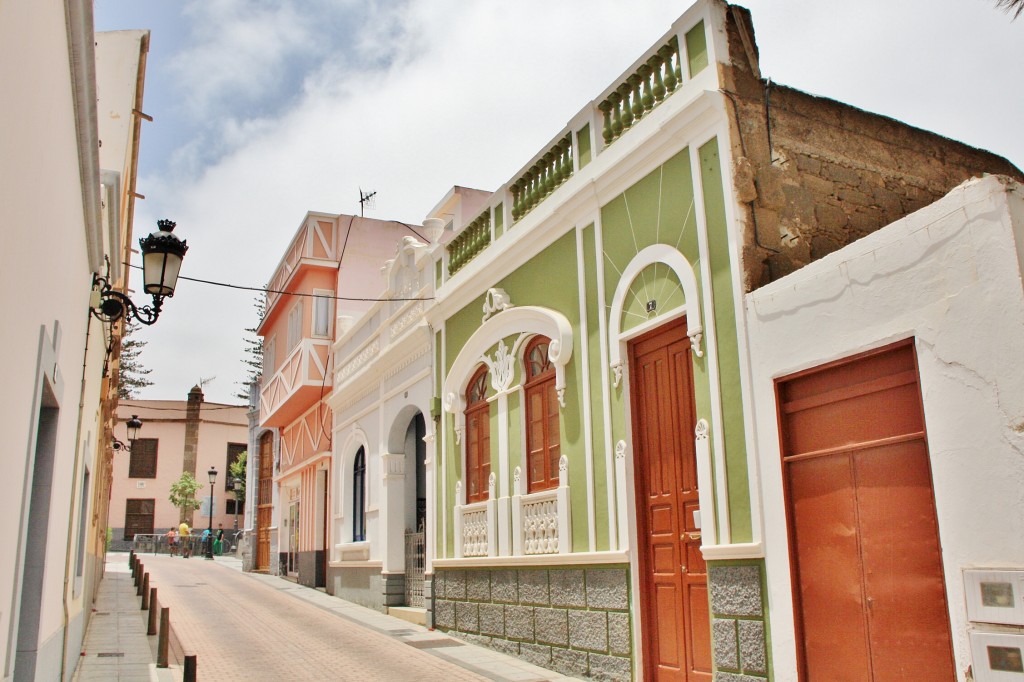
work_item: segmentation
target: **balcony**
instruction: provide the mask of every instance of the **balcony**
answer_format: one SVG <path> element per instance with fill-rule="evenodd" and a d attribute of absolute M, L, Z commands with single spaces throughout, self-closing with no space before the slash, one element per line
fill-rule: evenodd
<path fill-rule="evenodd" d="M 333 368 L 330 340 L 303 339 L 292 351 L 277 372 L 265 382 L 260 393 L 261 427 L 284 427 L 296 419 L 331 390 L 331 384 L 328 379 Z"/>
<path fill-rule="evenodd" d="M 719 89 L 715 69 L 706 68 L 714 61 L 713 42 L 707 39 L 707 5 L 696 5 L 684 14 L 669 31 L 594 100 L 572 118 L 568 124 L 504 185 L 493 194 L 485 210 L 476 218 L 461 229 L 443 250 L 445 279 L 453 277 L 485 249 L 515 233 L 517 225 L 549 197 L 650 115 L 660 105 L 679 93 L 690 98 L 705 90 Z"/>

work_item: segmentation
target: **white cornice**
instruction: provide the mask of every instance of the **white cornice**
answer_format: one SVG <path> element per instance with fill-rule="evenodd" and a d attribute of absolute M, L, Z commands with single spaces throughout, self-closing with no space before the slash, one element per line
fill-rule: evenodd
<path fill-rule="evenodd" d="M 496 282 L 506 277 L 582 222 L 591 220 L 603 205 L 625 191 L 658 166 L 720 124 L 726 113 L 722 95 L 714 89 L 704 89 L 689 98 L 680 93 L 654 110 L 556 190 L 525 217 L 460 270 L 436 291 L 436 302 L 424 316 L 434 328 L 483 294 Z M 707 69 L 698 78 L 709 88 L 718 88 L 714 69 Z"/>

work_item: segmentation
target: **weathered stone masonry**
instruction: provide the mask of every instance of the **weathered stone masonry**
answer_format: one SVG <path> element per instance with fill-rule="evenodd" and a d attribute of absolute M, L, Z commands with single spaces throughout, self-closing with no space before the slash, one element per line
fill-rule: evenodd
<path fill-rule="evenodd" d="M 604 568 L 552 568 L 436 570 L 433 583 L 435 627 L 565 674 L 603 680 L 631 680 L 631 633 L 628 572 L 626 567 Z"/>
<path fill-rule="evenodd" d="M 728 10 L 728 37 L 731 65 L 720 67 L 730 115 L 732 170 L 738 200 L 744 205 L 743 260 L 744 290 L 749 292 L 796 270 L 935 201 L 966 180 L 986 173 L 1007 175 L 1024 181 L 1024 174 L 1003 158 L 855 107 L 775 84 L 761 78 L 749 11 L 732 5 Z"/>

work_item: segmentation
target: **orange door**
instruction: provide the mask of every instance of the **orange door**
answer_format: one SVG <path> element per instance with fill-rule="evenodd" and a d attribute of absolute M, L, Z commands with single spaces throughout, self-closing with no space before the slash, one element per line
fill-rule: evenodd
<path fill-rule="evenodd" d="M 801 679 L 834 681 L 953 680 L 955 676 L 937 523 L 914 350 L 911 342 L 905 342 L 778 381 L 780 417 Z"/>
<path fill-rule="evenodd" d="M 256 520 L 257 536 L 256 556 L 255 567 L 257 571 L 265 571 L 270 569 L 270 529 L 272 522 L 272 488 L 273 466 L 273 435 L 267 432 L 260 440 L 259 451 L 259 465 L 257 495 L 257 516 Z"/>
<path fill-rule="evenodd" d="M 641 576 L 641 624 L 644 644 L 645 680 L 711 680 L 711 647 L 706 568 L 700 550 L 700 535 L 693 516 L 699 505 L 693 432 L 695 423 L 689 340 L 682 320 L 645 335 L 630 344 L 638 535 L 638 553 Z"/>

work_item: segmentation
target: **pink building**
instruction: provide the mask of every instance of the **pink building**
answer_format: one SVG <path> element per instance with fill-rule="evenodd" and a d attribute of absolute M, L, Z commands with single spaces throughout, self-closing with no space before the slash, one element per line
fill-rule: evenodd
<path fill-rule="evenodd" d="M 400 240 L 412 233 L 403 223 L 343 215 L 312 212 L 306 214 L 269 283 L 265 317 L 256 332 L 264 338 L 264 373 L 259 398 L 259 426 L 254 436 L 255 452 L 250 461 L 254 518 L 254 555 L 247 560 L 247 568 L 292 576 L 306 586 L 325 586 L 327 575 L 333 413 L 324 399 L 332 390 L 333 353 L 337 318 L 356 318 L 368 309 L 383 287 L 382 266 L 393 256 Z"/>
<path fill-rule="evenodd" d="M 227 466 L 247 449 L 247 407 L 204 402 L 202 390 L 197 385 L 189 393 L 188 400 L 120 400 L 114 437 L 129 445 L 132 451 L 115 450 L 109 520 L 112 533 L 111 549 L 129 549 L 135 534 L 162 533 L 182 522 L 181 513 L 169 502 L 170 486 L 186 471 L 191 471 L 202 487 L 196 495 L 204 503 L 202 507 L 186 515 L 184 520 L 199 533 L 210 526 L 209 507 L 210 488 L 208 474 L 212 466 L 218 472 L 213 489 L 213 530 L 222 525 L 227 532 L 244 526 L 243 507 L 236 503 Z M 143 424 L 134 441 L 129 442 L 126 423 L 136 414 Z"/>

